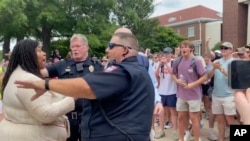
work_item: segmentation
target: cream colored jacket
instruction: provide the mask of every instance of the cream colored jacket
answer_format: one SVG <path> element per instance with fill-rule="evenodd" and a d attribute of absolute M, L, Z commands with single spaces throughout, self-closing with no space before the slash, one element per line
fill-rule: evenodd
<path fill-rule="evenodd" d="M 74 99 L 70 97 L 64 97 L 58 94 L 48 91 L 37 99 L 33 101 L 30 100 L 35 93 L 34 89 L 29 89 L 17 88 L 15 84 L 14 85 L 15 80 L 42 80 L 38 77 L 21 69 L 19 66 L 12 74 L 6 86 L 4 91 L 3 104 L 3 111 L 6 118 L 0 122 L 0 140 L 3 141 L 65 141 L 68 136 L 69 136 L 67 119 L 64 115 L 74 109 Z"/>

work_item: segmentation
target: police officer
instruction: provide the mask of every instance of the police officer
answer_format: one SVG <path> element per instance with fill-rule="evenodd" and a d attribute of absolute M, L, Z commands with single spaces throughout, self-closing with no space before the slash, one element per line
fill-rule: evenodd
<path fill-rule="evenodd" d="M 81 77 L 89 73 L 96 71 L 102 71 L 103 69 L 101 64 L 96 58 L 92 58 L 94 59 L 88 57 L 88 48 L 89 50 L 88 42 L 87 38 L 84 35 L 80 34 L 74 34 L 71 38 L 70 43 L 70 47 L 72 55 L 72 58 L 68 58 L 59 62 L 56 63 L 49 66 L 45 69 L 41 71 L 42 73 L 45 77 L 49 77 L 51 78 L 56 77 L 60 79 Z M 79 126 L 81 121 L 81 115 L 83 111 L 84 101 L 83 99 L 77 99 L 75 103 L 75 110 L 67 114 L 68 120 L 69 118 L 71 134 L 67 141 L 76 141 L 80 140 L 80 130 Z"/>
<path fill-rule="evenodd" d="M 149 135 L 151 126 L 150 122 L 152 118 L 154 106 L 154 88 L 146 69 L 138 64 L 137 57 L 137 40 L 134 35 L 126 33 L 115 33 L 113 36 L 109 44 L 108 55 L 115 59 L 116 63 L 110 66 L 102 72 L 97 72 L 91 73 L 81 78 L 58 80 L 57 79 L 36 81 L 29 80 L 25 81 L 16 81 L 17 87 L 24 88 L 30 88 L 36 90 L 36 95 L 33 96 L 33 100 L 42 95 L 45 89 L 50 90 L 69 96 L 88 99 L 88 106 L 84 107 L 84 111 L 82 118 L 81 128 L 82 134 L 82 140 L 87 141 L 107 141 L 111 140 L 122 141 L 149 141 Z"/>

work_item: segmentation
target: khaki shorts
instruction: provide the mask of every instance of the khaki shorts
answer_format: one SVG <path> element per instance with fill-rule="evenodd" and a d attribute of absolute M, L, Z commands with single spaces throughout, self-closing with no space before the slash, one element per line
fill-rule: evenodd
<path fill-rule="evenodd" d="M 176 110 L 179 111 L 184 111 L 193 112 L 197 112 L 201 111 L 201 100 L 185 100 L 178 98 L 177 97 Z"/>
<path fill-rule="evenodd" d="M 215 114 L 233 115 L 236 115 L 236 111 L 234 98 L 233 96 L 225 97 L 218 97 L 212 96 L 212 113 Z"/>

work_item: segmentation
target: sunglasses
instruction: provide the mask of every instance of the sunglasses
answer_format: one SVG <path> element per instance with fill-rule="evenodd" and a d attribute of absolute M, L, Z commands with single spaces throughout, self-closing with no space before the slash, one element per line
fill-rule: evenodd
<path fill-rule="evenodd" d="M 231 48 L 226 47 L 222 47 L 219 49 L 223 50 L 227 50 Z"/>
<path fill-rule="evenodd" d="M 126 48 L 133 49 L 131 47 L 125 46 L 121 44 L 111 43 L 110 42 L 108 46 L 110 50 L 117 46 L 119 46 L 124 48 L 128 47 Z"/>

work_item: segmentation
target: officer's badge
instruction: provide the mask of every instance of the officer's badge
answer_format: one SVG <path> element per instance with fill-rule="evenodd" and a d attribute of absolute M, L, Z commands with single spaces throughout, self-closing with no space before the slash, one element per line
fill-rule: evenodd
<path fill-rule="evenodd" d="M 91 64 L 89 67 L 89 71 L 92 72 L 94 71 L 94 68 Z"/>
<path fill-rule="evenodd" d="M 104 71 L 105 72 L 112 72 L 118 69 L 118 67 L 116 66 L 109 66 L 111 67 L 107 67 Z"/>

